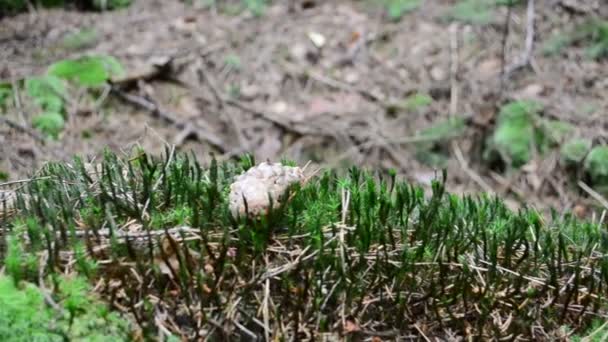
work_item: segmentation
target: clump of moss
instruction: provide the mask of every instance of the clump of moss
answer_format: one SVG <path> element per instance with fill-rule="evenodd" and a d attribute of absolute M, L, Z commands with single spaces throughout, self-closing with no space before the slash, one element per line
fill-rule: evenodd
<path fill-rule="evenodd" d="M 608 242 L 598 224 L 576 221 L 571 215 L 546 219 L 530 208 L 512 212 L 497 198 L 458 197 L 445 192 L 444 177 L 433 182 L 431 192 L 396 179 L 395 173 L 379 175 L 352 167 L 345 174 L 329 169 L 304 184 L 297 184 L 285 194 L 289 201 L 282 201 L 259 216 L 234 217 L 230 211 L 230 184 L 255 162 L 245 157 L 240 164 L 213 162 L 205 168 L 192 157 L 168 152 L 161 158 L 140 152 L 125 160 L 107 152 L 99 165 L 89 166 L 78 158 L 72 163 L 49 163 L 39 173 L 38 177 L 20 188 L 14 216 L 2 218 L 8 223 L 33 221 L 18 251 L 26 255 L 48 254 L 49 259 L 42 269 L 53 280 L 60 274 L 82 274 L 66 291 L 64 281 L 57 280 L 56 301 L 69 312 L 68 317 L 80 317 L 90 304 L 71 292 L 81 293 L 85 278 L 96 285 L 105 300 L 130 312 L 146 337 L 173 334 L 184 339 L 262 339 L 268 333 L 259 322 L 265 321 L 277 338 L 289 339 L 302 335 L 302 326 L 319 338 L 321 333 L 342 333 L 356 338 L 358 333 L 341 329 L 342 317 L 351 325 L 365 324 L 372 333 L 390 330 L 395 337 L 420 335 L 411 322 L 426 326 L 425 336 L 440 336 L 448 329 L 460 337 L 477 336 L 534 338 L 528 327 L 535 324 L 550 339 L 559 337 L 565 324 L 574 332 L 585 331 L 597 315 L 607 315 L 608 261 L 600 256 L 608 252 Z M 495 317 L 517 317 L 523 324 L 505 325 Z M 39 276 L 25 273 L 22 280 L 35 281 Z M 474 325 L 465 324 L 462 317 L 467 317 Z"/>
<path fill-rule="evenodd" d="M 589 175 L 593 183 L 594 184 L 603 188 L 608 188 L 608 146 L 596 146 L 590 151 L 585 160 L 584 167 L 585 170 Z"/>
<path fill-rule="evenodd" d="M 46 302 L 42 290 L 33 284 L 26 282 L 17 282 L 10 276 L 0 275 L 0 329 L 0 339 L 7 341 L 52 341 L 77 340 L 100 341 L 108 340 L 117 341 L 127 341 L 130 333 L 128 323 L 115 313 L 111 313 L 105 306 L 94 299 L 88 294 L 89 284 L 81 278 L 73 278 L 59 277 L 59 284 L 60 290 L 56 298 L 61 306 L 56 308 L 50 307 Z M 45 295 L 52 298 L 52 293 Z M 62 311 L 64 306 L 68 311 Z"/>

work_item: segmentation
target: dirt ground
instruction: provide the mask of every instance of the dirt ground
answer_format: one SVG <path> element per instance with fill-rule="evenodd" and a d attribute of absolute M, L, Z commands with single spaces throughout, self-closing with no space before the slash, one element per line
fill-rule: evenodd
<path fill-rule="evenodd" d="M 15 128 L 0 124 L 0 167 L 13 180 L 29 176 L 43 161 L 68 159 L 73 155 L 99 156 L 105 146 L 127 153 L 138 145 L 151 152 L 162 152 L 167 144 L 175 144 L 180 151 L 193 151 L 202 161 L 209 160 L 211 152 L 223 160 L 251 151 L 258 160 L 289 158 L 303 164 L 309 161 L 325 167 L 345 167 L 353 164 L 385 170 L 393 168 L 410 181 L 428 185 L 438 171 L 416 159 L 416 133 L 451 116 L 465 115 L 467 119 L 466 135 L 447 143 L 449 188 L 456 193 L 494 192 L 506 198 L 515 209 L 525 203 L 540 208 L 574 209 L 581 216 L 592 216 L 599 206 L 589 195 L 572 184 L 557 160 L 557 151 L 536 158 L 520 170 L 497 170 L 483 161 L 481 152 L 500 105 L 512 99 L 534 99 L 545 105 L 542 115 L 574 124 L 583 136 L 606 142 L 608 134 L 608 60 L 591 60 L 584 57 L 583 47 L 575 46 L 556 56 L 543 56 L 538 50 L 556 32 L 576 25 L 592 15 L 607 15 L 603 8 L 570 8 L 559 1 L 536 1 L 535 46 L 530 65 L 516 70 L 501 83 L 505 8 L 499 9 L 489 24 L 469 25 L 444 19 L 454 1 L 425 1 L 420 8 L 396 22 L 388 19 L 383 8 L 372 1 L 306 1 L 274 1 L 259 18 L 247 12 L 231 14 L 211 9 L 202 9 L 176 1 L 136 1 L 129 9 L 102 13 L 86 13 L 63 10 L 41 10 L 1 20 L 0 30 L 0 79 L 11 82 L 42 73 L 53 61 L 94 53 L 116 56 L 127 69 L 126 79 L 116 81 L 118 91 L 102 91 L 93 103 L 78 89 L 70 101 L 67 127 L 58 140 L 42 142 Z M 526 5 L 513 9 L 506 47 L 505 68 L 517 62 L 526 46 Z M 61 42 L 68 34 L 89 28 L 98 33 L 94 43 L 80 50 L 62 48 Z M 423 108 L 395 109 L 395 104 L 415 93 L 429 94 L 433 101 Z M 26 127 L 34 114 L 24 103 L 22 110 L 6 114 Z"/>

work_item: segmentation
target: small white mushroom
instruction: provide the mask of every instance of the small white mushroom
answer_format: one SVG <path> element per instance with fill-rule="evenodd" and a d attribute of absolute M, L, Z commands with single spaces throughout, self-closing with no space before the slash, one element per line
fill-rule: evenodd
<path fill-rule="evenodd" d="M 247 206 L 247 213 L 251 216 L 256 216 L 265 212 L 270 206 L 270 199 L 272 197 L 273 207 L 279 206 L 282 196 L 290 186 L 296 183 L 302 183 L 304 180 L 304 174 L 301 168 L 297 167 L 284 166 L 279 163 L 270 163 L 264 162 L 257 166 L 250 169 L 237 177 L 230 187 L 229 202 L 230 200 L 230 210 L 233 216 L 236 217 L 245 215 Z"/>

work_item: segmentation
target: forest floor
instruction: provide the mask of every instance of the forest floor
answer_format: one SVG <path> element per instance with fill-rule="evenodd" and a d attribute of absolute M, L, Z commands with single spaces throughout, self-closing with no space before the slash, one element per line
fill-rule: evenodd
<path fill-rule="evenodd" d="M 342 167 L 354 164 L 381 170 L 396 169 L 401 177 L 426 186 L 436 175 L 438 166 L 421 158 L 420 133 L 453 116 L 466 117 L 465 133 L 440 132 L 432 152 L 441 152 L 447 158 L 439 163 L 449 171 L 448 190 L 457 193 L 489 192 L 501 195 L 513 209 L 527 203 L 544 210 L 552 206 L 561 210 L 574 209 L 579 216 L 592 216 L 599 203 L 577 185 L 559 161 L 559 147 L 535 157 L 520 169 L 505 168 L 483 158 L 483 149 L 493 129 L 501 105 L 513 100 L 530 99 L 543 104 L 542 116 L 574 125 L 577 135 L 593 139 L 597 145 L 608 141 L 608 60 L 585 58 L 585 46 L 573 45 L 555 54 L 543 54 L 556 34 L 570 30 L 592 16 L 608 16 L 599 4 L 577 7 L 575 1 L 537 2 L 534 14 L 534 44 L 529 65 L 514 69 L 501 79 L 504 70 L 510 71 L 526 50 L 527 9 L 525 4 L 513 7 L 508 35 L 505 41 L 506 7 L 492 8 L 482 19 L 448 20 L 455 15 L 455 1 L 428 1 L 399 20 L 388 19 L 385 8 L 370 1 L 309 1 L 275 2 L 264 9 L 260 17 L 227 4 L 213 8 L 201 8 L 176 1 L 136 1 L 127 9 L 101 13 L 87 13 L 65 10 L 40 10 L 1 20 L 0 31 L 0 80 L 10 83 L 44 73 L 50 62 L 94 53 L 114 56 L 124 65 L 127 75 L 102 92 L 95 102 L 86 101 L 82 90 L 70 99 L 66 127 L 57 140 L 40 141 L 9 126 L 0 126 L 0 168 L 10 181 L 28 176 L 45 161 L 70 159 L 73 155 L 99 156 L 105 146 L 127 154 L 138 145 L 151 152 L 162 152 L 167 144 L 195 153 L 201 161 L 209 160 L 211 152 L 223 160 L 249 151 L 259 160 L 289 158 L 303 164 L 309 161 L 324 167 Z M 29 131 L 29 119 L 36 115 L 22 95 L 21 108 L 8 114 Z M 73 46 L 66 39 L 84 31 L 91 33 Z"/>

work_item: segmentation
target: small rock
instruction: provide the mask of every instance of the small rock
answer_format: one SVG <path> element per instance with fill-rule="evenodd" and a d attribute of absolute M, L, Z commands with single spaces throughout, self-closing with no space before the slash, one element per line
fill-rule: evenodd
<path fill-rule="evenodd" d="M 499 74 L 501 70 L 501 66 L 502 62 L 499 58 L 490 58 L 485 60 L 478 64 L 477 69 L 480 79 L 485 80 L 495 77 Z"/>
<path fill-rule="evenodd" d="M 523 100 L 529 100 L 536 99 L 543 93 L 544 89 L 545 89 L 543 85 L 535 83 L 533 83 L 528 85 L 515 94 L 515 98 Z"/>
<path fill-rule="evenodd" d="M 288 107 L 287 103 L 283 101 L 277 101 L 279 102 L 275 102 L 271 107 L 271 111 L 277 114 L 283 114 L 287 111 Z"/>
<path fill-rule="evenodd" d="M 289 50 L 291 58 L 295 61 L 301 62 L 306 60 L 307 56 L 308 50 L 306 45 L 301 43 L 294 43 Z"/>
<path fill-rule="evenodd" d="M 323 47 L 324 46 L 326 42 L 326 38 L 322 34 L 315 32 L 310 31 L 312 32 L 308 32 L 307 36 L 315 46 L 316 47 L 319 49 Z"/>
<path fill-rule="evenodd" d="M 249 101 L 254 99 L 260 95 L 260 87 L 254 84 L 244 84 L 240 89 L 240 93 L 239 95 L 241 99 Z"/>
<path fill-rule="evenodd" d="M 430 75 L 433 80 L 436 81 L 442 81 L 447 79 L 447 72 L 442 68 L 438 66 L 433 66 L 430 71 Z"/>
<path fill-rule="evenodd" d="M 346 82 L 350 84 L 354 84 L 358 82 L 359 80 L 359 75 L 357 72 L 351 71 L 353 72 L 348 72 L 346 73 L 344 78 Z"/>

